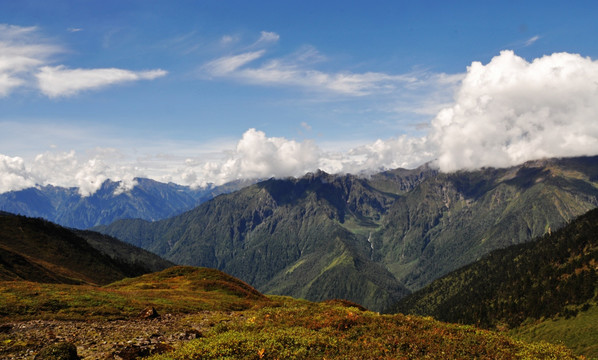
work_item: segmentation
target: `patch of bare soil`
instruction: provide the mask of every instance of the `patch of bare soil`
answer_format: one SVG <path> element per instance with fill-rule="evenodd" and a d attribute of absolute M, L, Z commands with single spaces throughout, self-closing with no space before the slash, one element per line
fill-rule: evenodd
<path fill-rule="evenodd" d="M 166 314 L 162 316 L 123 320 L 100 320 L 78 321 L 48 320 L 35 320 L 16 322 L 9 322 L 0 324 L 0 359 L 33 359 L 40 353 L 42 349 L 52 344 L 65 342 L 74 344 L 77 348 L 77 354 L 83 359 L 122 359 L 127 360 L 171 351 L 185 341 L 201 337 L 204 326 L 201 322 L 190 323 L 185 320 L 185 315 L 176 315 Z M 197 314 L 193 317 L 197 319 Z"/>

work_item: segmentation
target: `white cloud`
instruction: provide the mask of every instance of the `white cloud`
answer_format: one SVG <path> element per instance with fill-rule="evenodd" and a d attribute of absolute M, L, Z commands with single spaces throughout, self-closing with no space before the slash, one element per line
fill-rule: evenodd
<path fill-rule="evenodd" d="M 228 45 L 236 42 L 238 39 L 237 37 L 229 35 L 225 35 L 220 39 L 220 43 L 223 45 Z"/>
<path fill-rule="evenodd" d="M 203 185 L 208 182 L 213 182 L 219 184 L 237 179 L 294 176 L 298 176 L 318 168 L 319 148 L 311 141 L 296 142 L 297 141 L 274 137 L 268 138 L 264 132 L 250 129 L 243 134 L 234 151 L 229 152 L 225 158 L 218 161 L 211 161 L 203 164 L 192 161 L 187 161 L 187 167 L 179 171 L 189 180 L 199 180 L 198 185 Z"/>
<path fill-rule="evenodd" d="M 25 168 L 24 160 L 19 157 L 11 157 L 1 154 L 0 155 L 0 193 L 6 192 L 12 190 L 17 190 L 35 186 L 36 185 L 36 181 L 30 173 Z"/>
<path fill-rule="evenodd" d="M 259 58 L 264 54 L 264 50 L 259 50 L 261 51 L 249 52 L 232 56 L 222 57 L 214 60 L 204 65 L 203 69 L 213 76 L 227 76 L 246 64 Z"/>
<path fill-rule="evenodd" d="M 410 108 L 421 111 L 417 104 L 423 101 L 421 97 L 414 102 L 411 94 L 421 93 L 423 88 L 434 89 L 435 94 L 444 99 L 448 94 L 452 94 L 452 89 L 461 79 L 461 74 L 453 75 L 437 74 L 421 71 L 402 74 L 394 74 L 372 71 L 361 72 L 343 71 L 322 71 L 315 68 L 316 64 L 324 62 L 327 58 L 318 52 L 313 46 L 305 45 L 296 51 L 285 56 L 276 58 L 268 57 L 265 49 L 254 51 L 247 51 L 236 54 L 220 57 L 208 62 L 201 67 L 201 71 L 212 78 L 224 78 L 261 86 L 282 86 L 307 90 L 312 93 L 329 94 L 339 96 L 357 97 L 371 95 L 394 95 L 399 98 L 403 98 L 406 105 L 396 106 L 403 109 Z M 262 32 L 259 40 L 251 46 L 266 46 L 270 42 L 278 41 L 280 37 L 277 33 Z M 428 94 L 423 97 L 427 103 L 421 106 L 438 108 L 439 104 L 430 104 L 438 97 Z"/>
<path fill-rule="evenodd" d="M 237 55 L 219 58 L 204 65 L 203 69 L 210 75 L 216 77 L 227 77 L 240 80 L 259 85 L 284 85 L 295 86 L 314 90 L 354 96 L 358 96 L 391 91 L 404 84 L 415 83 L 417 79 L 409 75 L 391 75 L 383 73 L 371 72 L 357 74 L 348 72 L 334 73 L 327 73 L 303 67 L 294 63 L 286 63 L 279 59 L 270 60 L 257 67 L 244 67 L 249 63 L 263 56 L 265 51 L 261 50 L 254 52 L 248 52 Z"/>
<path fill-rule="evenodd" d="M 273 32 L 261 31 L 261 33 L 258 43 L 276 42 L 278 41 L 280 37 L 277 33 Z"/>
<path fill-rule="evenodd" d="M 116 68 L 94 69 L 68 69 L 61 65 L 53 67 L 49 66 L 41 67 L 39 72 L 35 75 L 38 80 L 39 87 L 43 94 L 49 97 L 70 96 L 74 95 L 84 90 L 96 89 L 115 84 L 141 80 L 152 80 L 159 77 L 165 76 L 167 72 L 161 69 L 146 71 L 135 72 Z"/>
<path fill-rule="evenodd" d="M 36 42 L 32 39 L 37 30 L 37 27 L 22 27 L 4 24 L 0 24 L 0 96 L 6 96 L 15 89 L 25 84 L 29 73 L 42 64 L 52 55 L 60 51 L 59 47 L 46 44 L 42 42 Z"/>
<path fill-rule="evenodd" d="M 443 171 L 478 168 L 485 166 L 504 167 L 543 157 L 561 157 L 598 154 L 598 62 L 576 54 L 558 53 L 535 59 L 531 63 L 509 51 L 503 51 L 486 65 L 476 62 L 469 67 L 453 105 L 440 111 L 432 122 L 431 142 L 438 147 L 438 164 Z"/>
<path fill-rule="evenodd" d="M 75 151 L 63 152 L 47 152 L 36 156 L 29 172 L 38 180 L 38 184 L 43 185 L 51 184 L 72 187 L 78 187 L 80 195 L 87 196 L 96 192 L 106 180 L 122 181 L 121 187 L 117 190 L 121 192 L 131 188 L 135 185 L 134 179 L 137 175 L 138 170 L 131 166 L 118 166 L 117 158 L 121 156 L 115 149 L 94 149 L 91 153 L 84 157 L 78 156 Z"/>
<path fill-rule="evenodd" d="M 357 173 L 378 171 L 382 169 L 401 167 L 415 167 L 433 159 L 435 154 L 428 149 L 427 138 L 410 138 L 406 136 L 384 141 L 379 140 L 369 145 L 360 146 L 345 152 L 337 150 L 325 151 L 309 140 L 300 142 L 280 137 L 267 137 L 264 132 L 249 128 L 244 134 L 233 151 L 226 152 L 222 158 L 214 161 L 203 162 L 199 159 L 187 159 L 182 167 L 177 170 L 178 177 L 184 184 L 202 186 L 208 183 L 220 184 L 238 179 L 298 176 L 320 169 L 330 173 Z"/>
<path fill-rule="evenodd" d="M 100 88 L 127 81 L 149 80 L 166 75 L 165 71 L 160 69 L 136 72 L 128 70 L 112 68 L 98 69 L 68 69 L 63 65 L 51 66 L 51 57 L 65 50 L 43 39 L 36 27 L 23 27 L 11 25 L 0 24 L 0 96 L 7 96 L 18 88 L 23 87 L 36 88 L 46 95 L 52 97 L 73 95 L 83 90 Z"/>

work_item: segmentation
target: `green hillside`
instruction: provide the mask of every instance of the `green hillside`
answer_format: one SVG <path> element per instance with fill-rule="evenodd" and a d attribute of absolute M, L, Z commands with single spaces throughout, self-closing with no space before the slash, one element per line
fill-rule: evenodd
<path fill-rule="evenodd" d="M 598 157 L 539 160 L 507 169 L 484 169 L 477 171 L 442 174 L 426 166 L 413 170 L 396 169 L 366 178 L 350 175 L 309 174 L 299 179 L 271 179 L 233 193 L 219 196 L 182 215 L 153 223 L 136 220 L 124 220 L 96 229 L 159 254 L 177 263 L 218 268 L 240 278 L 265 293 L 289 295 L 316 301 L 335 297 L 348 299 L 374 310 L 383 310 L 412 290 L 417 290 L 440 276 L 478 259 L 493 250 L 528 241 L 556 229 L 598 205 Z"/>
<path fill-rule="evenodd" d="M 445 321 L 476 325 L 488 328 L 506 327 L 516 329 L 523 325 L 516 333 L 534 340 L 541 339 L 553 341 L 562 341 L 587 355 L 598 357 L 597 347 L 589 348 L 583 345 L 584 341 L 595 344 L 598 334 L 596 306 L 598 302 L 598 217 L 598 208 L 580 217 L 565 227 L 532 242 L 495 251 L 476 262 L 435 281 L 421 290 L 401 300 L 392 310 L 398 312 L 430 316 Z M 590 327 L 583 324 L 595 324 Z"/>

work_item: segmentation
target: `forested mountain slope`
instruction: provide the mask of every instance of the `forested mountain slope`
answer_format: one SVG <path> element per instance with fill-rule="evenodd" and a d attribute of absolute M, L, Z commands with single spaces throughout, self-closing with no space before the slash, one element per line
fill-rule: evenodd
<path fill-rule="evenodd" d="M 493 327 L 499 324 L 506 324 L 512 327 L 520 325 L 525 319 L 570 315 L 591 300 L 596 300 L 598 286 L 598 209 L 594 209 L 573 221 L 564 228 L 546 235 L 534 241 L 494 251 L 482 259 L 453 272 L 433 282 L 424 288 L 403 299 L 392 310 L 399 312 L 431 316 L 443 321 L 480 325 L 484 327 Z"/>
<path fill-rule="evenodd" d="M 438 279 L 419 291 L 401 300 L 398 304 L 391 308 L 391 312 L 432 316 L 443 321 L 477 325 L 487 328 L 508 327 L 528 338 L 537 340 L 562 341 L 582 354 L 598 357 L 598 347 L 595 341 L 598 337 L 598 219 L 598 209 L 594 209 L 571 222 L 566 227 L 531 242 L 493 251 L 482 259 Z M 517 329 L 524 323 L 524 328 Z"/>

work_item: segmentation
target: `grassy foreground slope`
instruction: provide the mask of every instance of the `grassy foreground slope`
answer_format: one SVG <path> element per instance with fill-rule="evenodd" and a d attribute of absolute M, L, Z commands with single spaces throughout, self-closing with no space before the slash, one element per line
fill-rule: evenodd
<path fill-rule="evenodd" d="M 161 312 L 178 313 L 189 313 L 207 310 L 240 310 L 268 302 L 267 298 L 245 283 L 217 270 L 204 268 L 184 267 L 172 267 L 161 272 L 148 274 L 135 278 L 128 278 L 103 287 L 88 285 L 46 284 L 21 281 L 10 281 L 0 282 L 0 320 L 51 319 L 71 319 L 79 320 L 94 319 L 119 319 L 135 317 L 143 310 L 152 306 Z"/>
<path fill-rule="evenodd" d="M 140 311 L 149 306 L 155 307 L 160 314 L 170 314 L 162 325 L 169 327 L 158 331 L 176 334 L 190 329 L 196 339 L 181 338 L 163 346 L 160 354 L 154 355 L 152 359 L 402 359 L 417 358 L 440 359 L 474 358 L 483 359 L 576 359 L 569 350 L 563 347 L 542 343 L 532 344 L 512 339 L 506 335 L 469 326 L 447 324 L 428 318 L 399 315 L 382 315 L 368 311 L 352 303 L 336 300 L 318 303 L 277 296 L 265 297 L 246 284 L 219 271 L 205 268 L 175 267 L 156 273 L 125 280 L 103 287 L 85 285 L 39 284 L 28 282 L 0 282 L 0 321 L 11 330 L 0 332 L 0 356 L 9 357 L 24 353 L 26 347 L 31 346 L 39 353 L 40 346 L 17 337 L 13 332 L 28 324 L 16 320 L 37 319 L 52 319 L 52 331 L 70 327 L 81 333 L 91 334 L 106 326 L 106 319 L 122 319 L 111 323 L 119 324 L 112 329 L 124 328 L 127 322 L 139 331 L 128 335 L 130 340 L 112 330 L 104 332 L 100 340 L 83 347 L 84 337 L 70 336 L 86 359 L 106 358 L 105 344 L 113 342 L 112 337 L 119 336 L 119 344 L 135 342 L 153 320 L 141 320 L 137 317 Z M 127 349 L 144 350 L 141 346 L 134 345 L 124 348 L 120 345 L 120 355 Z M 101 348 L 105 351 L 100 355 L 95 350 Z"/>
<path fill-rule="evenodd" d="M 383 315 L 359 309 L 341 302 L 316 303 L 274 296 L 272 305 L 238 314 L 219 316 L 219 322 L 204 333 L 202 338 L 185 343 L 173 352 L 152 357 L 153 360 L 175 359 L 179 360 L 204 359 L 412 359 L 416 358 L 437 359 L 571 359 L 575 358 L 567 348 L 541 343 L 531 344 L 515 340 L 501 334 L 472 327 L 442 323 L 429 318 L 399 315 Z M 189 321 L 202 321 L 192 316 Z"/>

